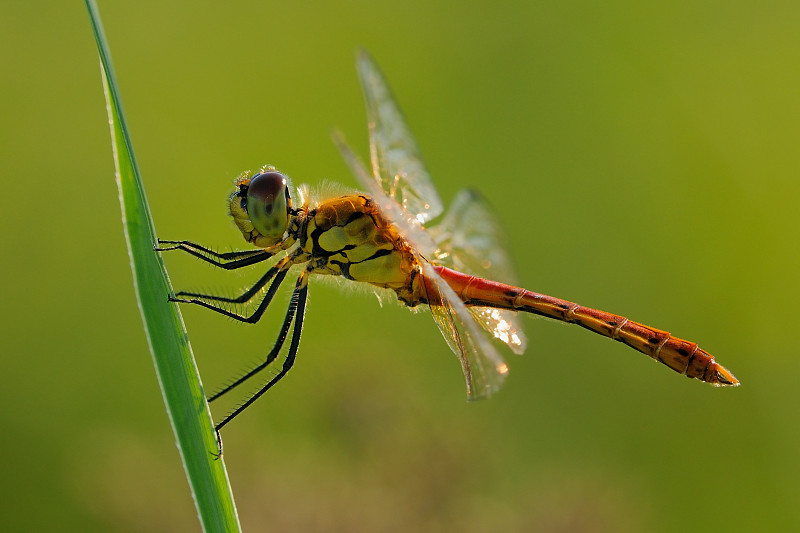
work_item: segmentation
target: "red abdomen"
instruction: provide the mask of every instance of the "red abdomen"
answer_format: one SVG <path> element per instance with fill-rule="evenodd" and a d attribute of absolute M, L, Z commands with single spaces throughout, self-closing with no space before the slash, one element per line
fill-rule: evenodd
<path fill-rule="evenodd" d="M 632 321 L 627 318 L 512 286 L 468 275 L 440 266 L 433 267 L 468 306 L 491 307 L 535 314 L 565 322 L 578 324 L 586 329 L 621 342 L 645 354 L 687 377 L 696 378 L 716 386 L 735 386 L 740 383 L 729 371 L 715 361 L 714 357 L 694 343 L 673 336 L 666 332 Z"/>

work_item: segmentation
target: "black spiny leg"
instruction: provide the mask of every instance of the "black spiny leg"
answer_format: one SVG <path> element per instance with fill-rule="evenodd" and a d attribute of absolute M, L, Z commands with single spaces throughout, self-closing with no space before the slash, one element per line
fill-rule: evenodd
<path fill-rule="evenodd" d="M 264 249 L 248 251 L 237 251 L 222 253 L 216 252 L 210 249 L 189 241 L 180 241 L 158 240 L 159 245 L 170 245 L 163 247 L 155 247 L 154 250 L 161 252 L 175 250 L 182 250 L 204 261 L 227 270 L 237 269 L 261 262 L 268 259 L 274 255 L 274 254 Z"/>
<path fill-rule="evenodd" d="M 245 292 L 242 296 L 247 296 L 251 291 L 256 292 L 267 283 L 268 279 L 275 277 L 266 293 L 264 298 L 253 313 L 249 317 L 238 314 L 216 306 L 199 299 L 184 299 L 170 296 L 169 300 L 174 302 L 198 305 L 229 317 L 242 322 L 249 323 L 255 323 L 259 320 L 270 304 L 277 290 L 287 274 L 292 262 L 290 258 L 286 257 L 273 267 L 258 281 L 254 287 Z M 225 298 L 208 295 L 198 295 L 199 297 L 214 300 L 226 301 Z M 228 301 L 238 300 L 236 299 L 229 299 Z"/>
<path fill-rule="evenodd" d="M 235 382 L 208 399 L 210 401 L 229 391 L 268 365 L 277 355 L 284 342 L 290 324 L 294 319 L 294 326 L 287 356 L 279 373 L 272 378 L 268 382 L 241 405 L 229 414 L 219 423 L 214 427 L 217 436 L 218 450 L 217 457 L 222 456 L 222 445 L 220 430 L 284 377 L 293 366 L 298 348 L 303 325 L 307 296 L 308 271 L 304 270 L 298 279 L 295 289 L 293 293 L 281 333 L 275 345 L 264 363 L 256 367 Z"/>
<path fill-rule="evenodd" d="M 242 375 L 210 396 L 207 401 L 212 402 L 240 385 L 263 370 L 276 359 L 285 343 L 287 336 L 298 307 L 297 294 L 296 288 L 291 299 L 282 325 L 278 336 L 272 349 L 267 356 L 265 360 L 247 371 Z"/>
<path fill-rule="evenodd" d="M 199 298 L 205 300 L 232 303 L 243 303 L 247 302 L 255 296 L 280 270 L 279 266 L 275 265 L 268 270 L 254 285 L 238 297 L 232 298 L 186 291 L 180 291 L 174 294 L 177 297 L 182 297 Z M 175 299 L 175 301 L 181 301 L 187 304 L 187 300 L 181 300 Z"/>

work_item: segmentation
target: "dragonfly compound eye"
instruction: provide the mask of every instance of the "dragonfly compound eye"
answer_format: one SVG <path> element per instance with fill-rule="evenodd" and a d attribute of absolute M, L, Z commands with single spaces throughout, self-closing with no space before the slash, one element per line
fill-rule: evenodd
<path fill-rule="evenodd" d="M 281 239 L 288 226 L 291 201 L 288 190 L 288 181 L 285 175 L 278 172 L 270 171 L 271 172 L 260 173 L 251 178 L 247 191 L 247 213 L 253 225 L 263 236 L 277 241 Z"/>

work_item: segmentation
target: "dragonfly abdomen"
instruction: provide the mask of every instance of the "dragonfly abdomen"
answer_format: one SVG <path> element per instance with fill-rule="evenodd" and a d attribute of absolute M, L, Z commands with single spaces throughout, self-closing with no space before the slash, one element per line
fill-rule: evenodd
<path fill-rule="evenodd" d="M 716 386 L 734 386 L 740 383 L 727 369 L 717 363 L 713 356 L 693 343 L 673 336 L 667 332 L 638 323 L 621 316 L 590 308 L 571 302 L 493 281 L 480 278 L 437 266 L 436 270 L 468 306 L 490 307 L 530 313 L 578 325 L 593 332 L 619 341 L 649 356 L 681 374 L 707 382 Z"/>

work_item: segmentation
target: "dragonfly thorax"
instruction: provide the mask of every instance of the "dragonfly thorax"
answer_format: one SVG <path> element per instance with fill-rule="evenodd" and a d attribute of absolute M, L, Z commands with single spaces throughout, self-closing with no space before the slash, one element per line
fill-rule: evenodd
<path fill-rule="evenodd" d="M 400 235 L 395 227 L 385 219 L 372 199 L 363 195 L 346 195 L 325 201 L 309 211 L 302 225 L 301 247 L 311 259 L 314 273 L 342 276 L 348 280 L 365 282 L 375 286 L 395 291 L 400 299 L 410 304 L 409 292 L 414 290 L 414 279 L 419 267 L 408 243 Z"/>

